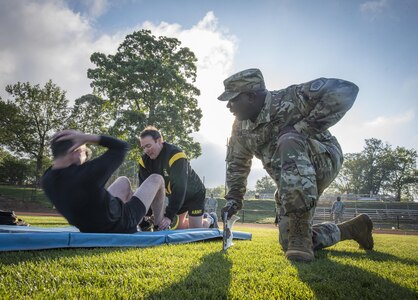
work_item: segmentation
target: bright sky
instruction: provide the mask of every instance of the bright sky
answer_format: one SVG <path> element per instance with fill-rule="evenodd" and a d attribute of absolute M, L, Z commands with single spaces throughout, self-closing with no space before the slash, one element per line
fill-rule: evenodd
<path fill-rule="evenodd" d="M 142 28 L 152 29 L 153 34 L 176 37 L 199 57 L 197 86 L 201 91 L 199 103 L 203 113 L 201 130 L 193 136 L 202 144 L 203 155 L 192 162 L 192 166 L 205 181 L 207 188 L 224 184 L 226 141 L 230 134 L 233 117 L 225 107 L 225 103 L 215 100 L 223 90 L 223 80 L 228 76 L 243 69 L 257 67 L 263 72 L 268 90 L 275 90 L 321 77 L 335 77 L 352 81 L 361 88 L 353 107 L 331 131 L 338 139 L 345 152 L 361 152 L 365 139 L 375 137 L 396 146 L 418 149 L 418 33 L 418 0 L 379 0 L 373 1 L 319 0 L 315 1 L 289 0 L 118 0 L 70 0 L 66 1 L 54 0 L 0 0 L 0 96 L 4 99 L 9 98 L 3 87 L 23 80 L 43 86 L 50 78 L 67 92 L 68 99 L 73 100 L 92 91 L 86 74 L 89 67 L 93 67 L 89 60 L 90 55 L 97 51 L 112 55 L 126 35 Z M 266 174 L 258 161 L 254 160 L 248 188 L 253 188 L 257 180 Z"/>

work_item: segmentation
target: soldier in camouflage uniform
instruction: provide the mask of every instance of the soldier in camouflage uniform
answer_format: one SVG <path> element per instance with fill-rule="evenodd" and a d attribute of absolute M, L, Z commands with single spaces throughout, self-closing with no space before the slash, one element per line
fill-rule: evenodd
<path fill-rule="evenodd" d="M 341 223 L 343 219 L 343 217 L 345 206 L 343 202 L 341 201 L 341 197 L 338 196 L 336 201 L 334 201 L 334 202 L 331 209 L 331 215 L 333 215 L 333 219 L 335 224 Z"/>
<path fill-rule="evenodd" d="M 372 223 L 367 215 L 361 215 L 354 219 L 338 225 L 327 223 L 312 226 L 312 221 L 317 201 L 321 194 L 337 175 L 343 162 L 343 156 L 341 148 L 335 137 L 327 129 L 337 123 L 352 106 L 358 92 L 358 87 L 353 83 L 338 79 L 321 78 L 299 85 L 293 85 L 285 89 L 274 91 L 266 90 L 263 77 L 259 69 L 248 69 L 232 75 L 224 81 L 225 92 L 217 98 L 222 101 L 228 101 L 227 106 L 236 117 L 229 142 L 227 157 L 227 180 L 228 192 L 225 198 L 227 202 L 221 213 L 228 212 L 228 218 L 242 209 L 244 194 L 253 156 L 261 160 L 265 169 L 277 184 L 276 200 L 279 224 L 279 240 L 289 260 L 310 261 L 314 259 L 313 251 L 332 245 L 341 240 L 354 239 L 365 249 L 373 249 Z"/>

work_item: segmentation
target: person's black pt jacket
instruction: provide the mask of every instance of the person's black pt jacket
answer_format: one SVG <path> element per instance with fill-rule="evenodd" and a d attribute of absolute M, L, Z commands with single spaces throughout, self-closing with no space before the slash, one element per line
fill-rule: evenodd
<path fill-rule="evenodd" d="M 175 215 L 185 206 L 189 203 L 194 200 L 195 196 L 200 193 L 205 192 L 205 188 L 201 180 L 191 167 L 184 152 L 177 146 L 164 142 L 163 147 L 159 155 L 156 159 L 152 160 L 148 155 L 144 154 L 139 161 L 139 184 L 145 181 L 146 178 L 153 174 L 158 174 L 162 175 L 165 181 L 166 193 L 169 199 L 169 203 L 166 209 L 165 216 L 172 220 Z"/>

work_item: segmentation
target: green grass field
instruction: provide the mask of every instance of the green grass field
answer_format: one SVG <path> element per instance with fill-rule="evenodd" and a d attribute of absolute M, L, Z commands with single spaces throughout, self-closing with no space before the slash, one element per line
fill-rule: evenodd
<path fill-rule="evenodd" d="M 21 218 L 32 226 L 45 227 L 60 227 L 69 226 L 69 225 L 65 218 L 61 217 L 49 216 L 36 216 L 18 215 L 19 218 Z"/>
<path fill-rule="evenodd" d="M 317 259 L 312 263 L 291 263 L 285 257 L 278 244 L 276 228 L 236 227 L 236 230 L 252 232 L 253 241 L 236 241 L 234 246 L 225 253 L 221 252 L 221 240 L 179 245 L 166 245 L 150 248 L 114 248 L 74 249 L 10 252 L 0 253 L 0 299 L 6 299 L 418 299 L 418 236 L 388 235 L 375 235 L 375 251 L 367 253 L 357 249 L 357 243 L 350 241 L 345 241 L 327 249 L 316 253 Z M 33 225 L 40 226 L 63 226 L 67 223 L 62 218 L 20 216 Z"/>
<path fill-rule="evenodd" d="M 46 197 L 42 189 L 39 188 L 35 190 L 31 187 L 24 187 L 4 185 L 0 185 L 0 196 L 14 199 L 23 203 L 29 203 L 36 204 L 41 207 L 48 208 L 52 208 L 52 204 L 50 202 Z"/>

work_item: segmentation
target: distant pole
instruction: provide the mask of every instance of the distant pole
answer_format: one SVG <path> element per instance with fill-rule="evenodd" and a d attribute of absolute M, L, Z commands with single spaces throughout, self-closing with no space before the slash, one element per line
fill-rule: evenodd
<path fill-rule="evenodd" d="M 228 166 L 227 159 L 225 159 L 226 168 L 225 171 L 225 179 L 224 192 L 226 196 L 227 193 L 227 168 Z M 227 155 L 228 153 L 228 137 L 226 141 Z"/>
<path fill-rule="evenodd" d="M 204 175 L 202 179 L 203 183 L 204 185 L 205 183 L 205 177 Z"/>

